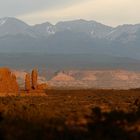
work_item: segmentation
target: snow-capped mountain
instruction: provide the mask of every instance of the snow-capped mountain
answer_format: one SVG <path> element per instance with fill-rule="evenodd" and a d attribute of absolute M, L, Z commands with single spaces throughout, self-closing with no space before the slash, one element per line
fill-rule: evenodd
<path fill-rule="evenodd" d="M 34 31 L 30 29 L 32 28 L 29 26 L 29 25 L 22 21 L 15 18 L 7 17 L 5 18 L 0 19 L 0 37 L 8 36 L 11 35 L 11 36 L 13 35 L 17 35 L 19 34 L 33 36 L 34 38 L 35 34 Z"/>
<path fill-rule="evenodd" d="M 137 32 L 139 32 L 140 30 L 140 24 L 132 25 L 128 25 L 124 24 L 126 25 L 122 25 L 112 29 L 112 31 L 107 34 L 106 37 L 107 39 L 112 40 L 117 40 L 121 41 L 125 43 L 125 42 L 134 41 L 137 37 Z"/>
<path fill-rule="evenodd" d="M 114 56 L 119 56 L 136 58 L 140 59 L 140 24 L 132 25 L 121 25 L 115 28 L 99 23 L 95 21 L 87 21 L 82 19 L 70 21 L 61 21 L 54 25 L 48 22 L 31 26 L 22 21 L 15 18 L 11 18 L 7 17 L 8 18 L 0 18 L 0 52 L 40 52 L 70 54 L 76 53 L 77 54 L 89 53 L 92 54 L 104 54 Z"/>
<path fill-rule="evenodd" d="M 94 38 L 102 38 L 106 36 L 106 34 L 108 34 L 112 29 L 113 28 L 102 24 L 95 21 L 88 21 L 80 19 L 81 20 L 68 21 L 64 22 L 60 22 L 56 24 L 56 27 L 57 31 L 67 31 L 65 30 L 70 31 L 82 33 L 85 33 Z"/>
<path fill-rule="evenodd" d="M 126 25 L 121 25 L 115 28 L 99 23 L 95 21 L 87 21 L 82 19 L 70 21 L 59 22 L 55 25 L 52 24 L 48 22 L 40 24 L 37 24 L 33 26 L 31 26 L 20 20 L 15 18 L 8 17 L 4 18 L 1 18 L 0 21 L 0 38 L 1 36 L 12 35 L 16 35 L 20 34 L 39 37 L 45 36 L 43 37 L 48 37 L 57 33 L 64 32 L 75 32 L 88 35 L 89 37 L 101 39 L 116 40 L 125 41 L 125 42 L 133 40 L 137 37 L 137 32 L 139 32 L 140 30 L 140 24 L 133 25 L 129 25 L 125 24 Z"/>
<path fill-rule="evenodd" d="M 73 21 L 59 22 L 55 25 L 52 25 L 52 24 L 48 22 L 31 26 L 28 25 L 22 21 L 15 18 L 4 18 L 0 19 L 0 36 L 11 35 L 21 34 L 35 36 L 44 36 L 49 37 L 47 36 L 53 35 L 57 32 L 69 31 L 74 32 L 84 33 L 89 35 L 90 36 L 94 38 L 102 38 L 106 36 L 112 29 L 112 27 L 107 26 L 100 23 L 98 23 L 95 21 L 91 21 L 81 20 L 83 19 Z"/>
<path fill-rule="evenodd" d="M 107 33 L 109 33 L 112 29 L 112 27 L 107 26 L 100 23 L 98 23 L 94 21 L 88 21 L 80 19 L 80 20 L 71 21 L 59 22 L 55 25 L 50 24 L 52 23 L 47 22 L 42 24 L 38 24 L 32 27 L 32 29 L 41 35 L 48 37 L 48 36 L 53 35 L 56 33 L 63 32 L 74 32 L 83 33 L 88 35 L 94 38 L 101 38 L 105 37 Z"/>
<path fill-rule="evenodd" d="M 32 29 L 33 30 L 41 36 L 47 37 L 51 35 L 55 34 L 56 31 L 55 26 L 48 22 L 40 24 L 38 24 L 33 26 Z"/>

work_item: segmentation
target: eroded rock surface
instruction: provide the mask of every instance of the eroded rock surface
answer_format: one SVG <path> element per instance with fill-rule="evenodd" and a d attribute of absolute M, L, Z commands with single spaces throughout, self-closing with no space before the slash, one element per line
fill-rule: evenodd
<path fill-rule="evenodd" d="M 32 87 L 33 89 L 37 89 L 37 85 L 38 75 L 38 71 L 35 69 L 33 69 L 32 72 L 32 77 L 31 75 L 32 83 Z"/>
<path fill-rule="evenodd" d="M 18 93 L 19 88 L 18 85 L 17 81 L 16 80 L 16 76 L 9 70 L 11 69 L 5 68 L 0 68 L 0 93 L 10 93 L 8 94 Z"/>
<path fill-rule="evenodd" d="M 31 89 L 31 78 L 30 73 L 27 73 L 25 76 L 25 90 L 29 92 Z"/>

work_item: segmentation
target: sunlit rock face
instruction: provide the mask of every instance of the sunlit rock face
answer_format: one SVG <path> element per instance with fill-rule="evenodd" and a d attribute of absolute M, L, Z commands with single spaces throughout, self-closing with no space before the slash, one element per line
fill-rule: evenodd
<path fill-rule="evenodd" d="M 37 89 L 37 85 L 39 84 L 37 84 L 38 76 L 38 72 L 35 68 L 34 70 L 33 68 L 31 76 L 32 82 L 32 89 Z"/>
<path fill-rule="evenodd" d="M 75 80 L 74 77 L 73 77 L 62 72 L 59 73 L 51 79 L 53 80 L 51 81 L 74 81 Z"/>
<path fill-rule="evenodd" d="M 29 92 L 31 89 L 31 78 L 30 73 L 27 73 L 25 77 L 25 90 Z"/>
<path fill-rule="evenodd" d="M 11 69 L 5 68 L 0 68 L 0 93 L 10 93 L 8 94 L 18 93 L 19 88 L 18 85 L 17 81 L 16 80 L 16 76 L 9 70 Z"/>

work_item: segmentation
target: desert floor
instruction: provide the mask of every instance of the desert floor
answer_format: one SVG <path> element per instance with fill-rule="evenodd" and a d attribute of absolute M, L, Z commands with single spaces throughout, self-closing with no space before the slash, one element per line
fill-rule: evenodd
<path fill-rule="evenodd" d="M 30 140 L 34 139 L 57 140 L 117 140 L 140 140 L 140 92 L 139 88 L 134 90 L 50 90 L 46 91 L 45 96 L 14 96 L 0 97 L 0 140 L 4 139 L 9 140 L 13 139 L 16 140 Z"/>

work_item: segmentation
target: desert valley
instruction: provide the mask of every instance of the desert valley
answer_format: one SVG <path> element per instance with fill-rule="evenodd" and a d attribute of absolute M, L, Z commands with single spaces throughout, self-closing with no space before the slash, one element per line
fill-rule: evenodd
<path fill-rule="evenodd" d="M 0 68 L 0 139 L 49 139 L 47 140 L 58 139 L 85 139 L 89 140 L 94 139 L 104 139 L 111 140 L 115 138 L 117 140 L 123 139 L 124 140 L 130 139 L 135 140 L 139 140 L 140 134 L 140 91 L 139 87 L 140 87 L 139 81 L 140 76 L 139 72 L 126 71 L 120 70 L 114 70 L 110 71 L 106 70 L 79 71 L 73 70 L 69 71 L 49 72 L 45 73 L 48 77 L 43 77 L 44 73 L 42 74 L 36 69 L 29 71 L 10 70 L 9 68 Z"/>
<path fill-rule="evenodd" d="M 140 140 L 140 38 L 139 9 L 140 2 L 137 0 L 120 0 L 116 1 L 110 0 L 55 0 L 26 1 L 22 0 L 0 1 L 0 18 L 0 35 L 0 140 Z"/>

